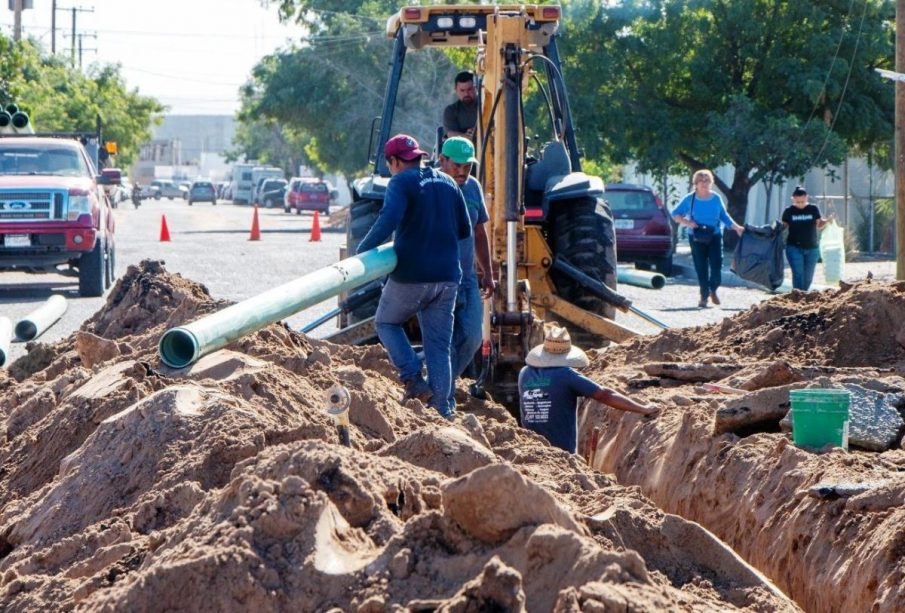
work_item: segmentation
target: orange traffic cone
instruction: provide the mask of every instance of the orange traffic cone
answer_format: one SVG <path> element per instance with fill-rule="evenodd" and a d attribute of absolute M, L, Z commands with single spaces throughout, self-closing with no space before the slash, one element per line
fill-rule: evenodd
<path fill-rule="evenodd" d="M 259 224 L 258 211 L 258 206 L 254 205 L 254 211 L 251 232 L 249 240 L 252 241 L 256 241 L 260 240 L 261 236 Z"/>
<path fill-rule="evenodd" d="M 321 241 L 321 231 L 319 219 L 319 211 L 314 211 L 314 215 L 312 225 L 311 234 L 309 240 L 311 242 L 317 242 Z"/>
<path fill-rule="evenodd" d="M 170 242 L 170 236 L 166 220 L 165 215 L 162 215 L 161 221 L 160 236 L 160 242 Z"/>

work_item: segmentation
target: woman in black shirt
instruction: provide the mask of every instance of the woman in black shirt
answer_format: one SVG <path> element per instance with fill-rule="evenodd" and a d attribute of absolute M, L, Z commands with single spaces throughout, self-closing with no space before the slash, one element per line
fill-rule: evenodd
<path fill-rule="evenodd" d="M 807 191 L 801 186 L 797 186 L 792 194 L 792 205 L 783 210 L 782 221 L 788 232 L 786 243 L 786 255 L 792 272 L 793 282 L 793 288 L 808 291 L 811 285 L 819 254 L 818 230 L 822 229 L 826 222 L 821 216 L 820 211 L 817 206 L 808 203 Z"/>

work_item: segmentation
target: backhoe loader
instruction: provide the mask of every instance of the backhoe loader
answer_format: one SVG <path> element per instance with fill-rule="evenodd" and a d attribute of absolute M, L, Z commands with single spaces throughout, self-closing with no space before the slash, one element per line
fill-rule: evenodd
<path fill-rule="evenodd" d="M 475 47 L 479 110 L 474 142 L 478 153 L 477 176 L 483 187 L 489 215 L 488 232 L 497 291 L 485 303 L 484 346 L 476 361 L 480 374 L 472 392 L 480 394 L 486 385 L 497 399 L 509 405 L 517 402 L 517 375 L 530 348 L 543 341 L 543 321 L 557 320 L 569 326 L 575 341 L 596 348 L 610 340 L 623 341 L 635 333 L 612 321 L 615 305 L 624 309 L 626 301 L 615 293 L 616 279 L 615 235 L 612 216 L 603 199 L 604 181 L 583 171 L 556 43 L 561 13 L 560 6 L 508 5 L 406 6 L 388 20 L 387 35 L 395 41 L 383 112 L 375 123 L 368 154 L 373 156 L 373 174 L 355 182 L 347 233 L 347 250 L 350 255 L 376 219 L 390 175 L 381 151 L 392 134 L 397 92 L 407 52 L 432 47 Z M 380 290 L 372 287 L 358 292 L 340 316 L 339 329 L 329 340 L 356 344 L 376 341 L 372 320 Z M 534 116 L 542 118 L 538 126 L 531 122 Z"/>

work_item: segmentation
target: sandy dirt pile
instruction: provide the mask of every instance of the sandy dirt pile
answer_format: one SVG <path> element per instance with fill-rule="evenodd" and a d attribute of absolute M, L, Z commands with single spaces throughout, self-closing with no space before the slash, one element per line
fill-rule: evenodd
<path fill-rule="evenodd" d="M 463 414 L 451 425 L 416 401 L 400 405 L 401 392 L 382 348 L 339 347 L 307 338 L 279 325 L 269 326 L 179 372 L 163 368 L 154 353 L 162 331 L 223 307 L 203 287 L 164 270 L 160 263 L 145 262 L 129 269 L 111 292 L 107 305 L 70 338 L 54 345 L 35 345 L 0 381 L 0 609 L 43 609 L 156 610 L 440 611 L 779 610 L 795 610 L 795 606 L 724 544 L 700 526 L 659 510 L 635 487 L 626 487 L 520 428 L 501 406 L 461 397 Z M 338 381 L 351 391 L 352 448 L 342 447 L 325 408 L 324 391 Z"/>
<path fill-rule="evenodd" d="M 804 450 L 793 445 L 788 435 L 779 431 L 778 419 L 788 410 L 788 389 L 807 386 L 832 387 L 855 384 L 900 398 L 905 386 L 905 283 L 883 284 L 867 282 L 833 291 L 777 297 L 717 325 L 673 331 L 595 355 L 590 374 L 618 388 L 662 403 L 665 408 L 659 419 L 646 421 L 591 405 L 585 421 L 582 444 L 587 445 L 592 426 L 601 430 L 595 467 L 615 475 L 621 484 L 635 484 L 664 510 L 698 522 L 723 539 L 805 609 L 813 611 L 905 611 L 905 452 L 901 448 L 901 429 L 893 449 L 878 453 L 861 450 Z M 728 406 L 763 411 L 767 419 L 746 430 L 726 431 L 718 425 Z M 725 394 L 709 393 L 700 385 L 705 380 L 747 391 Z M 666 359 L 679 363 L 651 366 Z"/>

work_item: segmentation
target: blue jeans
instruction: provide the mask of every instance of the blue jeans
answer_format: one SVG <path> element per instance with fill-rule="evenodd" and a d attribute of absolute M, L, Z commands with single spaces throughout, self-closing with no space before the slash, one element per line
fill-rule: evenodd
<path fill-rule="evenodd" d="M 451 355 L 452 375 L 454 379 L 462 375 L 482 344 L 483 302 L 476 279 L 472 279 L 459 286 L 455 305 Z"/>
<path fill-rule="evenodd" d="M 793 288 L 805 291 L 808 291 L 811 285 L 819 255 L 819 248 L 804 248 L 792 245 L 787 245 L 785 251 L 792 273 Z"/>
<path fill-rule="evenodd" d="M 414 283 L 399 283 L 389 279 L 383 289 L 375 318 L 375 325 L 379 338 L 386 349 L 393 364 L 399 371 L 401 380 L 405 381 L 421 374 L 421 362 L 411 345 L 403 326 L 412 316 L 417 315 L 420 326 L 429 381 L 433 394 L 430 404 L 445 416 L 453 411 L 454 405 L 449 402 L 452 383 L 450 353 L 453 325 L 453 314 L 458 284 L 454 282 Z"/>
<path fill-rule="evenodd" d="M 722 252 L 722 237 L 718 232 L 709 243 L 701 243 L 690 240 L 692 257 L 699 285 L 701 300 L 708 298 L 710 292 L 714 292 L 721 286 Z"/>

